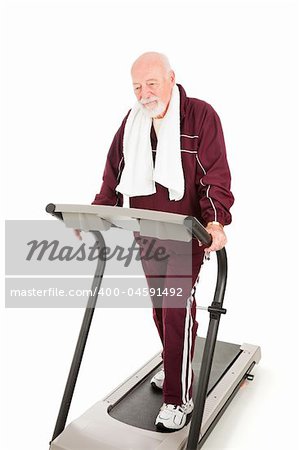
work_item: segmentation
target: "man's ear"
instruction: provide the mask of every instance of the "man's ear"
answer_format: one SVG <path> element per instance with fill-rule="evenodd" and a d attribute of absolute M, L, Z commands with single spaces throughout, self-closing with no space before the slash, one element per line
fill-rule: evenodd
<path fill-rule="evenodd" d="M 175 74 L 173 70 L 171 70 L 169 74 L 170 78 L 170 80 L 173 86 L 175 83 Z"/>

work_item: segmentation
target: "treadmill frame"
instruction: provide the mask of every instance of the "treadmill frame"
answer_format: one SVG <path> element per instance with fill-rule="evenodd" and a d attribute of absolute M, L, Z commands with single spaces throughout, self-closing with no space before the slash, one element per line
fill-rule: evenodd
<path fill-rule="evenodd" d="M 204 436 L 228 400 L 220 388 L 216 389 L 218 384 L 225 385 L 231 396 L 237 387 L 251 369 L 256 361 L 252 359 L 252 352 L 260 358 L 259 348 L 253 346 L 243 349 L 242 368 L 244 369 L 244 357 L 249 358 L 245 365 L 246 371 L 241 373 L 237 358 L 234 364 L 234 379 L 237 372 L 237 383 L 235 387 L 226 374 L 215 387 L 211 399 L 207 401 L 208 385 L 221 315 L 227 313 L 223 306 L 223 302 L 225 293 L 227 277 L 227 259 L 225 247 L 216 253 L 218 269 L 216 286 L 213 301 L 208 308 L 210 317 L 207 335 L 205 343 L 191 423 L 165 440 L 165 444 L 159 446 L 159 450 L 164 450 L 175 447 L 167 446 L 166 442 L 173 439 L 177 440 L 180 435 L 184 436 L 181 447 L 175 448 L 182 448 L 186 445 L 186 450 L 195 450 L 198 446 L 200 438 Z M 50 445 L 64 429 L 81 363 L 97 299 L 97 294 L 100 287 L 106 263 L 99 260 L 97 266 L 93 282 L 93 297 L 89 298 L 77 344 L 55 427 Z M 69 214 L 73 212 L 82 218 L 82 212 L 90 215 L 91 211 L 99 218 L 101 207 L 96 205 L 91 206 L 81 205 L 60 205 L 48 204 L 46 208 L 47 212 L 61 220 L 64 220 L 63 213 L 64 209 Z M 182 216 L 174 214 L 175 219 L 181 221 L 179 225 L 184 225 L 190 233 L 208 247 L 211 243 L 212 239 L 203 226 L 196 218 L 189 216 Z M 132 210 L 135 219 L 139 215 L 149 221 L 149 211 Z M 99 230 L 87 230 L 93 233 L 102 246 L 106 244 Z M 153 212 L 154 218 L 163 217 L 162 213 Z M 122 213 L 127 212 L 130 216 L 130 208 L 121 208 Z M 105 399 L 110 402 L 117 390 Z M 215 407 L 216 399 L 218 404 L 220 398 L 221 410 Z M 132 383 L 132 376 L 123 384 Z M 120 208 L 114 207 L 119 216 Z M 188 431 L 188 439 L 186 444 L 186 430 Z M 107 212 L 110 207 L 104 207 Z"/>

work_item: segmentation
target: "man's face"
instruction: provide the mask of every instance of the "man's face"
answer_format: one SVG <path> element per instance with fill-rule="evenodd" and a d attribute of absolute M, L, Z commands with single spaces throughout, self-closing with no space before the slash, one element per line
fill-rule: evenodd
<path fill-rule="evenodd" d="M 134 92 L 137 99 L 144 109 L 144 112 L 151 117 L 163 116 L 166 112 L 171 96 L 172 89 L 175 82 L 175 79 L 173 71 L 167 73 L 161 64 L 152 62 L 140 61 L 133 66 L 132 71 L 132 77 Z"/>

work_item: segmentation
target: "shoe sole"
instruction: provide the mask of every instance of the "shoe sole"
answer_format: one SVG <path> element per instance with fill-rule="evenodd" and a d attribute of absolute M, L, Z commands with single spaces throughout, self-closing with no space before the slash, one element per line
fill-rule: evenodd
<path fill-rule="evenodd" d="M 162 391 L 163 389 L 163 387 L 161 388 L 154 383 L 156 382 L 151 382 L 151 386 L 156 390 L 158 391 Z"/>
<path fill-rule="evenodd" d="M 170 429 L 164 426 L 164 424 L 160 423 L 160 422 L 156 424 L 156 427 L 157 431 L 166 433 L 170 433 L 181 430 L 183 427 L 179 429 Z"/>

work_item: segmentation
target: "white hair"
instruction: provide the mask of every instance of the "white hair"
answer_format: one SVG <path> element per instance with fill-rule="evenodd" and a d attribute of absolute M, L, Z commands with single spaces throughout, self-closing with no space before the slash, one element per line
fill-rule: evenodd
<path fill-rule="evenodd" d="M 172 70 L 169 60 L 167 56 L 161 53 L 157 52 L 145 52 L 136 59 L 132 65 L 131 71 L 132 70 L 134 65 L 141 60 L 146 58 L 149 59 L 153 59 L 161 62 L 161 63 L 167 74 Z"/>

